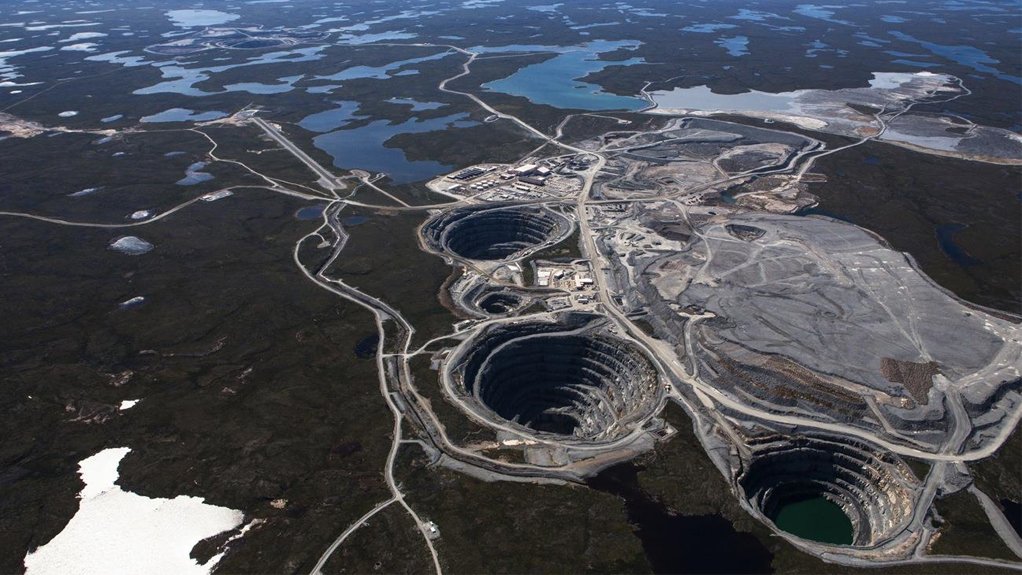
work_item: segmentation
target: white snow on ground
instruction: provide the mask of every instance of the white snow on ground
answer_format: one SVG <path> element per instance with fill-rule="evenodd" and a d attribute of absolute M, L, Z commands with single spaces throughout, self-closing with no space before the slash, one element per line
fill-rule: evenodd
<path fill-rule="evenodd" d="M 120 303 L 119 306 L 120 308 L 125 309 L 135 307 L 142 304 L 145 300 L 144 296 L 136 296 L 131 298 Z M 123 403 L 122 408 L 123 410 Z"/>
<path fill-rule="evenodd" d="M 166 10 L 166 15 L 176 27 L 214 26 L 227 23 L 240 18 L 240 15 L 224 12 L 217 10 L 197 9 Z"/>
<path fill-rule="evenodd" d="M 122 411 L 129 409 L 133 407 L 141 401 L 139 398 L 134 400 L 125 400 L 120 403 L 119 410 Z"/>
<path fill-rule="evenodd" d="M 58 114 L 59 117 L 63 118 L 67 118 L 72 117 L 77 115 L 79 113 L 76 111 L 63 111 Z"/>
<path fill-rule="evenodd" d="M 99 38 L 108 36 L 106 33 L 94 32 L 82 32 L 78 33 L 75 33 L 65 39 L 58 41 L 62 43 L 72 42 L 76 42 L 82 40 Z"/>
<path fill-rule="evenodd" d="M 152 244 L 142 239 L 135 236 L 125 236 L 114 241 L 109 245 L 109 249 L 122 253 L 135 256 L 147 253 L 155 247 Z"/>
<path fill-rule="evenodd" d="M 63 51 L 72 51 L 91 52 L 95 52 L 98 45 L 94 43 L 78 43 L 65 46 L 60 49 Z"/>
<path fill-rule="evenodd" d="M 190 550 L 201 540 L 238 527 L 243 521 L 243 512 L 205 504 L 201 498 L 181 496 L 171 499 L 146 497 L 125 491 L 116 485 L 120 461 L 129 453 L 130 448 L 114 448 L 105 450 L 82 461 L 79 472 L 86 486 L 80 494 L 80 509 L 63 530 L 50 541 L 25 557 L 24 562 L 27 574 L 98 574 L 109 575 L 145 573 L 149 575 L 209 574 L 222 556 L 218 554 L 203 565 L 190 558 Z"/>

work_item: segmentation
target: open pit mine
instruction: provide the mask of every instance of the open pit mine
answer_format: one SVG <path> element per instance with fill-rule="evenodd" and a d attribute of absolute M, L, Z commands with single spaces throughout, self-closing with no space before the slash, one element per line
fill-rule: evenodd
<path fill-rule="evenodd" d="M 461 469 L 485 467 L 487 477 L 577 482 L 670 440 L 675 431 L 659 415 L 668 401 L 680 405 L 692 419 L 695 433 L 747 512 L 806 552 L 847 566 L 923 561 L 941 528 L 933 501 L 972 485 L 968 463 L 990 456 L 1001 446 L 1022 417 L 1022 330 L 1019 317 L 966 303 L 928 279 L 909 255 L 892 250 L 880 237 L 854 225 L 826 217 L 791 215 L 816 201 L 805 185 L 823 177 L 810 171 L 815 157 L 829 152 L 823 142 L 801 134 L 705 118 L 666 118 L 659 130 L 610 132 L 577 144 L 569 154 L 467 169 L 430 182 L 433 191 L 462 199 L 456 207 L 436 211 L 420 229 L 422 249 L 445 259 L 457 272 L 440 297 L 463 318 L 443 345 L 429 352 L 435 376 L 414 386 L 436 386 L 464 418 L 493 433 L 486 442 L 450 436 L 451 447 L 440 460 Z M 802 528 L 789 517 L 801 505 L 832 514 L 834 529 L 827 533 Z M 900 112 L 895 107 L 888 112 L 842 111 L 872 128 L 855 132 L 874 140 Z M 907 461 L 926 461 L 931 470 L 919 477 Z M 895 100 L 908 107 L 910 94 Z"/>

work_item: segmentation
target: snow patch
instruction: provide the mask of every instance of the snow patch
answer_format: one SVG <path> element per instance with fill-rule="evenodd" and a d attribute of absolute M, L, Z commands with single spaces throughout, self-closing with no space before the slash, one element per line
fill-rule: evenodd
<path fill-rule="evenodd" d="M 150 243 L 142 239 L 135 236 L 125 236 L 113 241 L 108 248 L 128 255 L 142 255 L 152 250 L 154 246 Z"/>
<path fill-rule="evenodd" d="M 244 514 L 240 511 L 206 504 L 202 498 L 179 495 L 173 499 L 145 497 L 122 489 L 117 484 L 119 463 L 131 450 L 124 447 L 107 449 L 80 462 L 79 473 L 85 485 L 79 496 L 80 506 L 74 517 L 52 540 L 25 556 L 24 563 L 28 575 L 55 573 L 102 573 L 108 575 L 144 573 L 161 575 L 165 574 L 204 575 L 210 573 L 223 555 L 216 555 L 203 565 L 190 558 L 191 549 L 200 541 L 242 525 Z"/>
<path fill-rule="evenodd" d="M 100 187 L 94 187 L 90 188 L 86 188 L 79 191 L 68 194 L 69 197 L 79 197 L 89 195 L 98 191 L 102 188 Z"/>
<path fill-rule="evenodd" d="M 140 399 L 135 399 L 133 400 L 124 400 L 120 403 L 119 410 L 124 411 L 129 409 L 133 407 L 141 401 Z"/>
<path fill-rule="evenodd" d="M 91 52 L 95 52 L 98 45 L 94 43 L 78 43 L 65 46 L 60 49 L 63 51 L 72 51 Z"/>
<path fill-rule="evenodd" d="M 62 43 L 75 42 L 88 39 L 93 39 L 97 38 L 106 37 L 107 35 L 106 33 L 94 32 L 79 32 L 71 35 L 67 38 L 59 41 Z"/>
<path fill-rule="evenodd" d="M 139 306 L 144 303 L 145 299 L 143 296 L 136 296 L 131 298 L 120 303 L 119 306 L 122 309 L 128 309 L 133 308 Z"/>

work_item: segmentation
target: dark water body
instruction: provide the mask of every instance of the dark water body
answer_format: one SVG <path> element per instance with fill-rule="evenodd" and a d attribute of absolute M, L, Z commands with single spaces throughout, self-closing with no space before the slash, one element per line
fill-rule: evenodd
<path fill-rule="evenodd" d="M 853 540 L 853 528 L 851 522 L 838 505 L 822 497 L 812 497 L 788 502 L 779 508 L 776 515 L 772 519 L 777 527 L 801 538 L 830 544 L 849 545 Z"/>
<path fill-rule="evenodd" d="M 673 515 L 665 505 L 654 500 L 638 487 L 637 474 L 639 468 L 629 462 L 608 469 L 588 481 L 589 487 L 621 497 L 625 500 L 630 523 L 635 525 L 647 557 L 655 573 L 708 574 L 771 573 L 772 554 L 751 534 L 736 532 L 728 520 L 716 515 L 692 516 Z"/>
<path fill-rule="evenodd" d="M 955 262 L 964 267 L 968 267 L 981 264 L 982 262 L 972 257 L 959 246 L 957 244 L 954 239 L 955 234 L 968 226 L 961 224 L 944 224 L 936 227 L 936 234 L 941 250 Z"/>
<path fill-rule="evenodd" d="M 870 155 L 864 158 L 864 162 L 868 165 L 880 165 L 880 160 L 878 157 Z"/>
<path fill-rule="evenodd" d="M 355 345 L 354 350 L 355 355 L 360 359 L 371 359 L 375 357 L 380 343 L 380 339 L 378 333 L 364 337 Z"/>
<path fill-rule="evenodd" d="M 341 221 L 342 225 L 348 227 L 357 226 L 365 223 L 370 220 L 368 216 L 360 215 L 353 215 L 343 218 Z"/>
<path fill-rule="evenodd" d="M 1008 499 L 1001 499 L 1000 503 L 1007 519 L 1015 531 L 1022 537 L 1022 503 Z"/>
<path fill-rule="evenodd" d="M 296 211 L 294 217 L 301 221 L 309 221 L 321 218 L 325 207 L 324 203 L 311 206 L 304 207 Z"/>

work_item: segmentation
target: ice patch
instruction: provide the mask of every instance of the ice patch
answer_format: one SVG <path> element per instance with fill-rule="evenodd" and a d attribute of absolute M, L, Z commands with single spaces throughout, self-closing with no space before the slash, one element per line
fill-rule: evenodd
<path fill-rule="evenodd" d="M 128 309 L 140 306 L 146 299 L 142 296 L 136 296 L 131 298 L 120 303 L 119 306 L 122 309 Z"/>
<path fill-rule="evenodd" d="M 24 564 L 29 575 L 56 573 L 103 573 L 108 575 L 141 573 L 156 574 L 209 574 L 222 557 L 220 553 L 201 565 L 190 557 L 191 550 L 199 541 L 236 528 L 242 524 L 244 514 L 240 511 L 206 504 L 202 498 L 179 495 L 173 499 L 145 497 L 122 489 L 117 484 L 119 463 L 131 450 L 124 447 L 107 449 L 80 462 L 79 473 L 85 485 L 79 496 L 79 510 L 66 526 L 52 540 L 25 556 Z"/>
<path fill-rule="evenodd" d="M 147 210 L 140 210 L 132 213 L 129 217 L 133 220 L 140 220 L 145 219 L 150 217 L 151 213 Z"/>
<path fill-rule="evenodd" d="M 240 15 L 214 10 L 187 9 L 183 10 L 170 10 L 166 12 L 166 16 L 171 20 L 174 25 L 181 27 L 212 26 L 224 24 L 239 19 Z"/>
<path fill-rule="evenodd" d="M 703 24 L 698 24 L 687 26 L 681 30 L 685 32 L 696 33 L 711 33 L 719 31 L 737 28 L 737 26 L 732 24 L 714 23 L 707 23 Z"/>
<path fill-rule="evenodd" d="M 728 112 L 751 111 L 760 112 L 792 112 L 796 100 L 804 91 L 773 93 L 754 91 L 736 94 L 717 94 L 705 85 L 689 88 L 676 88 L 669 91 L 658 91 L 651 94 L 660 108 Z"/>
<path fill-rule="evenodd" d="M 22 76 L 18 71 L 19 69 L 13 65 L 8 63 L 8 59 L 27 54 L 53 50 L 54 47 L 44 46 L 30 49 L 18 50 L 0 51 L 0 80 L 6 81 L 12 81 Z"/>
<path fill-rule="evenodd" d="M 154 247 L 152 244 L 142 239 L 135 236 L 125 236 L 114 241 L 110 244 L 109 248 L 115 251 L 129 255 L 140 255 L 150 252 Z"/>
<path fill-rule="evenodd" d="M 69 118 L 78 115 L 78 111 L 63 111 L 58 114 L 59 117 L 64 118 Z"/>
<path fill-rule="evenodd" d="M 874 72 L 873 77 L 868 84 L 872 88 L 884 90 L 894 90 L 911 81 L 917 76 L 922 77 L 933 76 L 931 72 L 903 73 Z"/>
<path fill-rule="evenodd" d="M 233 195 L 233 192 L 229 190 L 221 190 L 219 191 L 210 193 L 204 195 L 200 197 L 201 200 L 207 202 L 211 202 L 219 200 Z"/>
<path fill-rule="evenodd" d="M 200 171 L 208 165 L 204 162 L 195 162 L 186 169 L 186 176 L 175 183 L 178 185 L 187 186 L 199 184 L 213 179 L 214 175 Z"/>
<path fill-rule="evenodd" d="M 101 189 L 101 187 L 95 187 L 91 188 L 86 188 L 79 191 L 68 194 L 69 197 L 80 197 L 84 196 L 89 195 Z"/>
<path fill-rule="evenodd" d="M 106 33 L 96 32 L 81 32 L 73 34 L 67 38 L 59 41 L 62 43 L 75 42 L 83 40 L 99 38 L 108 36 Z"/>
<path fill-rule="evenodd" d="M 36 25 L 34 22 L 33 25 L 27 25 L 24 29 L 28 31 L 46 31 L 54 29 L 80 27 L 96 26 L 100 24 L 95 22 L 75 21 L 65 22 L 67 23 L 55 24 L 45 25 L 47 24 Z"/>
<path fill-rule="evenodd" d="M 749 41 L 747 36 L 735 36 L 733 37 L 722 37 L 716 40 L 715 44 L 725 49 L 730 56 L 738 57 L 750 54 L 747 49 Z"/>
<path fill-rule="evenodd" d="M 65 46 L 60 49 L 63 51 L 72 51 L 91 52 L 95 52 L 98 45 L 94 43 L 79 43 Z"/>

